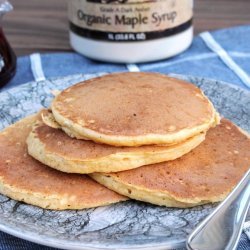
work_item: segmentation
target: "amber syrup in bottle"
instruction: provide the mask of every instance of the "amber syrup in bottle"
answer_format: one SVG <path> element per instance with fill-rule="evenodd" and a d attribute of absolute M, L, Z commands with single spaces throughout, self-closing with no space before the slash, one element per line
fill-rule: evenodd
<path fill-rule="evenodd" d="M 0 88 L 7 84 L 10 80 L 15 74 L 16 70 L 16 56 L 14 52 L 10 46 L 3 32 L 2 28 L 0 28 L 0 61 L 3 61 L 1 62 L 0 71 Z"/>

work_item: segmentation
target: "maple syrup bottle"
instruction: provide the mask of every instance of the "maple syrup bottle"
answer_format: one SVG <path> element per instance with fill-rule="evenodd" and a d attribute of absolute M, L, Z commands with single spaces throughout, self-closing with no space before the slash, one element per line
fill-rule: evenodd
<path fill-rule="evenodd" d="M 193 11 L 193 0 L 70 0 L 69 5 L 70 41 L 73 48 L 78 52 L 90 58 L 103 61 L 122 63 L 133 63 L 148 62 L 165 59 L 181 53 L 189 47 L 193 38 L 193 27 L 192 23 Z"/>
<path fill-rule="evenodd" d="M 0 88 L 7 84 L 15 74 L 16 68 L 16 57 L 5 36 L 2 27 L 1 27 L 3 15 L 13 9 L 12 5 L 7 1 L 2 1 L 0 0 Z"/>

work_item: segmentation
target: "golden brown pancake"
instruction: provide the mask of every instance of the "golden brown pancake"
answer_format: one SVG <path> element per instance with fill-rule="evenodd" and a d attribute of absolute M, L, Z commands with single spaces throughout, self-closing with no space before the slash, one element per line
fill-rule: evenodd
<path fill-rule="evenodd" d="M 109 188 L 119 193 L 127 196 L 131 198 L 148 202 L 159 205 L 163 205 L 173 207 L 190 207 L 211 202 L 217 202 L 223 200 L 239 181 L 250 166 L 250 139 L 246 134 L 242 133 L 240 129 L 224 118 L 220 125 L 209 130 L 206 137 L 206 140 L 191 152 L 176 160 L 152 165 L 145 166 L 132 170 L 116 173 L 112 173 L 100 174 L 102 173 L 91 174 L 92 178 Z"/>
<path fill-rule="evenodd" d="M 60 172 L 48 167 L 37 161 L 27 154 L 26 138 L 30 132 L 34 121 L 38 119 L 35 115 L 24 119 L 13 125 L 7 128 L 0 133 L 0 193 L 1 193 L 14 199 L 44 208 L 61 210 L 64 209 L 78 209 L 94 207 L 110 204 L 126 200 L 126 198 L 108 189 L 97 183 L 87 176 L 74 174 L 67 174 Z"/>
<path fill-rule="evenodd" d="M 219 122 L 218 116 L 212 104 L 199 88 L 182 80 L 155 73 L 128 73 L 111 74 L 86 81 L 75 85 L 63 91 L 56 96 L 51 106 L 53 114 L 56 120 L 69 135 L 78 138 L 88 138 L 96 142 L 118 146 L 134 146 L 158 144 L 169 144 L 178 143 L 207 130 Z"/>
<path fill-rule="evenodd" d="M 205 138 L 204 132 L 181 143 L 170 146 L 152 146 L 130 147 L 115 147 L 105 144 L 100 144 L 90 141 L 74 139 L 65 134 L 62 130 L 50 127 L 40 120 L 39 120 L 34 127 L 27 140 L 29 154 L 41 162 L 51 167 L 65 172 L 74 173 L 111 172 L 116 172 L 131 169 L 145 165 L 176 159 L 189 152 L 200 144 Z M 47 111 L 43 111 L 42 117 L 46 117 Z"/>

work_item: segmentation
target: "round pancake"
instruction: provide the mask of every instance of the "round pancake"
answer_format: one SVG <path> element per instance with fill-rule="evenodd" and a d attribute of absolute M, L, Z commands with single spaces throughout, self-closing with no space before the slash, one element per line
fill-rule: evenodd
<path fill-rule="evenodd" d="M 44 208 L 61 210 L 64 209 L 79 209 L 107 205 L 128 199 L 97 183 L 87 176 L 74 174 L 67 174 L 60 172 L 48 167 L 37 161 L 27 154 L 26 138 L 31 131 L 32 123 L 37 120 L 37 116 L 33 116 L 24 119 L 13 125 L 7 128 L 0 133 L 0 193 L 5 195 L 11 198 Z"/>
<path fill-rule="evenodd" d="M 116 172 L 136 168 L 141 166 L 175 159 L 189 152 L 200 144 L 205 138 L 205 134 L 201 133 L 181 143 L 170 146 L 152 146 L 130 147 L 115 147 L 104 144 L 98 144 L 92 141 L 80 140 L 71 138 L 60 129 L 53 128 L 48 126 L 41 121 L 38 121 L 29 135 L 27 139 L 28 150 L 29 154 L 41 162 L 51 167 L 64 172 L 85 174 L 83 173 L 106 172 Z"/>
<path fill-rule="evenodd" d="M 250 166 L 250 139 L 246 134 L 242 133 L 240 129 L 227 120 L 223 119 L 221 124 L 214 128 L 210 129 L 207 133 L 205 141 L 192 151 L 184 156 L 173 161 L 140 167 L 132 170 L 116 173 L 112 173 L 100 174 L 102 173 L 91 174 L 91 177 L 107 187 L 131 198 L 159 205 L 163 205 L 173 207 L 190 207 L 211 202 L 217 202 L 223 200 L 239 181 Z"/>
<path fill-rule="evenodd" d="M 129 72 L 112 74 L 92 79 L 86 81 L 75 85 L 61 92 L 53 101 L 51 107 L 55 119 L 70 136 L 88 138 L 96 142 L 117 146 L 134 146 L 158 144 L 169 144 L 178 143 L 207 130 L 219 122 L 218 116 L 212 104 L 199 88 L 182 80 L 155 73 L 136 73 Z"/>

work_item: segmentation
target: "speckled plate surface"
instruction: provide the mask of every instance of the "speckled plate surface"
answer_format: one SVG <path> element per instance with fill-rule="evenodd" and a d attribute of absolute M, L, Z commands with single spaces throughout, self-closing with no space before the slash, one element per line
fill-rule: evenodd
<path fill-rule="evenodd" d="M 186 238 L 193 228 L 212 211 L 215 205 L 210 205 L 200 206 L 190 209 L 172 209 L 148 204 L 143 202 L 129 201 L 105 207 L 75 211 L 55 211 L 45 210 L 34 206 L 21 203 L 0 195 L 0 230 L 1 230 L 24 239 L 45 245 L 68 249 L 163 249 L 184 247 Z M 51 90 L 58 89 L 63 89 L 77 82 L 93 77 L 98 75 L 76 75 L 62 78 L 57 78 L 39 82 L 32 82 L 0 93 L 0 130 L 12 123 L 24 117 L 37 111 L 43 107 L 48 107 L 52 98 Z M 212 101 L 220 113 L 225 117 L 230 119 L 244 129 L 250 132 L 250 93 L 234 86 L 213 80 L 187 76 L 177 76 L 190 81 L 202 88 Z M 250 220 L 250 213 L 248 213 L 247 220 Z"/>

